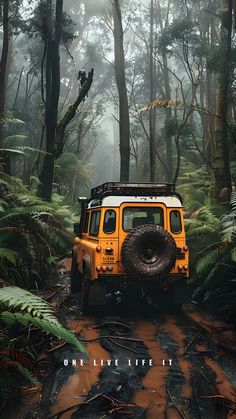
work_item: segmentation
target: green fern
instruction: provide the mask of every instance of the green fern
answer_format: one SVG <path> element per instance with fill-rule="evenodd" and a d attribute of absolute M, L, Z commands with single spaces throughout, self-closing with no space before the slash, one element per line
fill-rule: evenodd
<path fill-rule="evenodd" d="M 79 350 L 84 351 L 84 347 L 78 340 L 73 333 L 63 327 L 56 318 L 53 310 L 46 301 L 31 293 L 18 287 L 6 287 L 0 289 L 0 305 L 12 310 L 13 312 L 6 311 L 2 313 L 1 318 L 7 326 L 11 326 L 15 323 L 18 322 L 25 326 L 31 323 L 47 333 L 50 333 L 59 338 L 67 341 L 73 345 Z M 21 310 L 21 312 L 16 312 L 17 310 Z"/>
<path fill-rule="evenodd" d="M 207 274 L 212 267 L 213 266 L 216 264 L 218 264 L 221 259 L 222 261 L 222 257 L 224 250 L 222 247 L 220 247 L 207 252 L 205 255 L 200 258 L 196 265 L 196 272 L 198 276 L 203 276 Z"/>
<path fill-rule="evenodd" d="M 20 364 L 18 364 L 17 369 L 20 373 L 29 383 L 34 385 L 38 385 L 39 383 L 38 381 L 28 369 L 24 367 Z"/>
<path fill-rule="evenodd" d="M 9 262 L 15 266 L 16 266 L 18 256 L 16 252 L 10 249 L 1 247 L 0 250 L 0 261 L 5 260 Z"/>
<path fill-rule="evenodd" d="M 62 205 L 55 203 L 46 204 L 25 187 L 19 179 L 12 177 L 0 172 L 0 206 L 5 211 L 0 211 L 0 228 L 1 236 L 0 240 L 2 249 L 3 248 L 0 267 L 0 276 L 17 284 L 23 285 L 28 288 L 34 286 L 36 282 L 40 285 L 45 279 L 49 277 L 52 267 L 52 263 L 48 261 L 50 257 L 55 255 L 64 254 L 66 247 L 71 246 L 71 237 L 65 232 L 65 226 L 71 227 L 73 220 L 72 214 L 70 215 L 69 207 L 65 207 L 68 222 L 65 222 L 65 213 Z M 17 264 L 13 263 L 13 257 L 7 255 L 5 249 L 10 249 L 15 253 Z"/>
<path fill-rule="evenodd" d="M 19 313 L 3 312 L 0 317 L 3 322 L 8 326 L 12 326 L 17 323 L 19 323 L 24 327 L 30 324 L 32 324 L 42 330 L 48 334 L 51 334 L 57 337 L 57 338 L 65 340 L 76 348 L 83 352 L 86 352 L 85 348 L 79 341 L 72 332 L 66 329 L 60 324 L 56 318 L 54 320 L 42 319 L 38 318 L 26 313 L 26 314 Z"/>
<path fill-rule="evenodd" d="M 9 287 L 5 287 L 0 289 L 0 304 L 8 308 L 12 308 L 17 309 L 24 310 L 33 315 L 50 322 L 59 323 L 55 317 L 53 310 L 46 301 L 28 291 L 18 287 L 11 286 Z"/>
<path fill-rule="evenodd" d="M 236 212 L 236 192 L 232 192 L 231 196 L 230 205 L 231 203 L 232 212 Z"/>

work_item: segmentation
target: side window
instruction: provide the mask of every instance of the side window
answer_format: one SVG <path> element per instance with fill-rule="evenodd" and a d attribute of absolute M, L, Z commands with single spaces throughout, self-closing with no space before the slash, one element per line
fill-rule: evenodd
<path fill-rule="evenodd" d="M 177 234 L 181 232 L 182 230 L 181 219 L 180 212 L 176 210 L 170 212 L 170 222 L 171 232 L 175 234 Z"/>
<path fill-rule="evenodd" d="M 104 233 L 109 234 L 114 233 L 116 228 L 116 212 L 113 210 L 106 210 L 104 220 L 103 229 Z"/>
<path fill-rule="evenodd" d="M 94 236 L 98 235 L 99 228 L 100 216 L 100 211 L 93 211 L 91 215 L 90 222 L 90 227 L 89 231 L 90 235 L 94 235 Z"/>
<path fill-rule="evenodd" d="M 87 210 L 86 214 L 83 227 L 83 232 L 86 233 L 87 233 L 88 229 L 89 217 L 89 213 Z"/>

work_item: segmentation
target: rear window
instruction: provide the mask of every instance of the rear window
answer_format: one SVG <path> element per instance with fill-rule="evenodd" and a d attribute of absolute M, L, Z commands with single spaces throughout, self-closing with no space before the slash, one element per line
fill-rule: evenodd
<path fill-rule="evenodd" d="M 113 210 L 106 210 L 104 220 L 103 229 L 104 233 L 109 234 L 114 233 L 116 228 L 116 212 Z"/>
<path fill-rule="evenodd" d="M 94 236 L 98 235 L 99 229 L 100 215 L 100 211 L 93 211 L 91 215 L 90 221 L 90 225 L 89 234 Z"/>
<path fill-rule="evenodd" d="M 177 234 L 181 232 L 182 231 L 182 227 L 181 220 L 180 212 L 176 210 L 174 210 L 170 212 L 170 224 L 171 232 L 175 234 Z"/>
<path fill-rule="evenodd" d="M 88 229 L 89 217 L 89 212 L 87 212 L 85 218 L 83 228 L 83 232 L 86 233 L 87 233 Z"/>
<path fill-rule="evenodd" d="M 164 225 L 163 209 L 159 207 L 125 207 L 123 211 L 123 230 L 128 231 L 134 228 L 144 224 L 155 224 L 159 225 L 163 227 Z"/>

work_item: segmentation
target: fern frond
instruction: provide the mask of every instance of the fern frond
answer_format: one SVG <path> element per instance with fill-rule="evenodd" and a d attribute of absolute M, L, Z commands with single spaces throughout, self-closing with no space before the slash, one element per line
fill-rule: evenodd
<path fill-rule="evenodd" d="M 232 192 L 230 201 L 232 212 L 236 212 L 236 192 Z"/>
<path fill-rule="evenodd" d="M 8 308 L 19 308 L 26 311 L 34 316 L 41 318 L 50 322 L 59 323 L 55 316 L 53 310 L 46 301 L 39 297 L 33 294 L 28 291 L 18 287 L 11 286 L 9 287 L 5 287 L 0 289 L 0 304 Z"/>
<path fill-rule="evenodd" d="M 28 369 L 24 367 L 20 364 L 18 364 L 17 368 L 18 370 L 21 374 L 29 383 L 34 385 L 38 385 L 39 383 L 38 381 Z"/>
<path fill-rule="evenodd" d="M 54 321 L 32 316 L 32 315 L 28 314 L 5 312 L 3 312 L 0 317 L 3 322 L 8 326 L 11 326 L 18 322 L 19 323 L 24 326 L 27 326 L 28 324 L 32 324 L 45 332 L 53 335 L 60 339 L 66 340 L 67 342 L 71 344 L 82 352 L 86 352 L 85 348 L 79 341 L 72 332 L 66 329 L 59 323 L 57 319 Z"/>
<path fill-rule="evenodd" d="M 6 260 L 15 266 L 16 266 L 18 256 L 19 256 L 16 252 L 10 249 L 1 247 L 0 250 L 0 259 L 4 259 Z"/>
<path fill-rule="evenodd" d="M 216 279 L 218 275 L 217 274 L 219 273 L 219 269 L 218 264 L 211 269 L 210 270 L 204 281 L 204 286 L 207 288 L 211 288 L 212 286 L 214 287 L 216 283 Z"/>
<path fill-rule="evenodd" d="M 18 143 L 18 145 L 21 144 L 25 144 L 23 143 L 29 139 L 29 137 L 28 136 L 19 134 L 15 134 L 15 135 L 8 136 L 3 139 L 4 145 L 13 146 Z"/>
<path fill-rule="evenodd" d="M 190 227 L 189 231 L 188 229 L 188 237 L 196 237 L 200 235 L 205 235 L 209 233 L 212 233 L 212 228 L 210 226 L 203 224 L 200 225 L 193 228 Z"/>
<path fill-rule="evenodd" d="M 213 266 L 218 264 L 222 259 L 224 255 L 225 247 L 226 246 L 222 246 L 217 248 L 210 251 L 197 262 L 196 267 L 196 271 L 198 276 L 206 275 L 212 267 Z"/>

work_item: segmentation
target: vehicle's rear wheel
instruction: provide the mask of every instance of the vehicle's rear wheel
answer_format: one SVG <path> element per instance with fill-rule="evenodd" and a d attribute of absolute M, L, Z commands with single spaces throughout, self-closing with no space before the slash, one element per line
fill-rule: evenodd
<path fill-rule="evenodd" d="M 70 286 L 70 290 L 72 293 L 79 292 L 81 289 L 82 276 L 80 272 L 78 271 L 76 258 L 75 257 L 72 252 L 72 262 L 71 267 Z"/>
<path fill-rule="evenodd" d="M 81 293 L 80 312 L 82 314 L 88 314 L 89 308 L 89 292 L 90 286 L 88 272 L 85 266 L 84 269 L 82 276 Z"/>

